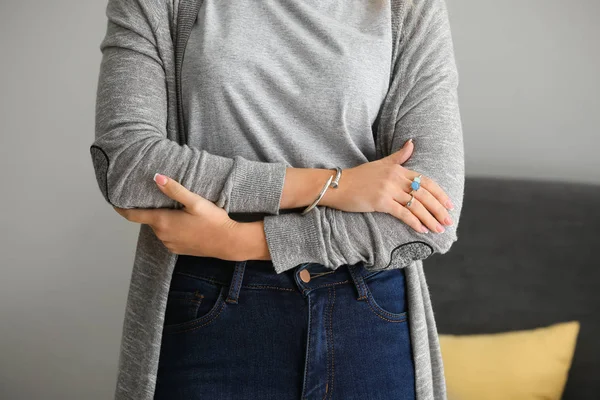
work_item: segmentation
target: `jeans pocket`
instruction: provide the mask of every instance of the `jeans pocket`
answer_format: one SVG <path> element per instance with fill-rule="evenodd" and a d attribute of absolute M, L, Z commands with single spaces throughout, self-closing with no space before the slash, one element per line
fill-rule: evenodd
<path fill-rule="evenodd" d="M 174 273 L 171 283 L 165 313 L 163 334 L 168 334 L 179 333 L 199 329 L 212 322 L 219 316 L 226 304 L 225 300 L 227 293 L 224 285 L 200 278 L 178 273 Z"/>
<path fill-rule="evenodd" d="M 403 269 L 393 269 L 380 271 L 370 276 L 364 280 L 367 291 L 367 301 L 372 312 L 381 318 L 395 322 L 406 320 L 407 316 L 408 308 L 405 283 L 405 274 Z"/>

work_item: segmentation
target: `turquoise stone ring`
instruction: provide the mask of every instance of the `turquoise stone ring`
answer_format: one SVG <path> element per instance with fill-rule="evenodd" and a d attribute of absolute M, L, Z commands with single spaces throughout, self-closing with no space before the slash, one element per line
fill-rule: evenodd
<path fill-rule="evenodd" d="M 420 176 L 415 177 L 412 182 L 411 184 L 411 188 L 416 191 L 417 190 L 420 188 L 420 183 L 422 175 L 418 175 Z"/>

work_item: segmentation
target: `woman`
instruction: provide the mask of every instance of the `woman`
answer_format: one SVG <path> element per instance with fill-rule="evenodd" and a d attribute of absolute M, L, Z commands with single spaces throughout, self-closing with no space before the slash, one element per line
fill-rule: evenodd
<path fill-rule="evenodd" d="M 259 398 L 263 399 L 446 398 L 436 329 L 421 262 L 433 252 L 446 253 L 454 241 L 462 203 L 464 172 L 462 132 L 457 99 L 458 79 L 444 0 L 329 1 L 269 2 L 259 3 L 183 0 L 173 2 L 109 0 L 97 101 L 96 136 L 91 152 L 98 184 L 106 200 L 124 217 L 141 225 L 126 312 L 116 395 L 117 399 Z"/>

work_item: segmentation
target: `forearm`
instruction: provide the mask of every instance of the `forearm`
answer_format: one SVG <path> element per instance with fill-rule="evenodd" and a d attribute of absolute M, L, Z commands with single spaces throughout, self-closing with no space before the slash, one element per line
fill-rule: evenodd
<path fill-rule="evenodd" d="M 239 222 L 233 232 L 233 236 L 231 239 L 232 246 L 231 247 L 232 251 L 231 258 L 237 261 L 250 260 L 271 260 L 269 249 L 267 244 L 266 235 L 264 229 L 264 222 L 261 220 L 258 221 L 250 222 Z"/>
<path fill-rule="evenodd" d="M 330 169 L 308 168 L 296 168 L 288 167 L 286 171 L 284 187 L 282 194 L 280 209 L 304 207 L 312 203 L 327 180 L 335 171 Z M 271 256 L 267 241 L 263 220 L 251 222 L 237 222 L 231 236 L 227 239 L 231 244 L 231 258 L 239 261 L 244 260 L 271 260 Z M 319 203 L 320 206 L 331 206 L 335 204 L 337 192 L 329 188 Z"/>
<path fill-rule="evenodd" d="M 264 220 L 238 224 L 231 238 L 231 258 L 237 261 L 248 260 L 273 260 L 275 270 L 280 273 L 304 262 L 320 263 L 334 269 L 345 264 L 353 264 L 360 261 L 365 262 L 368 268 L 375 270 L 402 267 L 416 259 L 424 259 L 435 253 L 445 254 L 456 239 L 456 232 L 432 233 L 425 234 L 416 232 L 389 214 L 381 213 L 351 213 L 318 207 L 310 216 L 301 216 L 297 213 L 274 216 L 276 218 L 287 218 L 295 226 L 299 227 L 303 224 L 302 231 L 307 233 L 292 235 L 287 231 L 275 230 L 281 225 L 274 225 L 271 218 L 269 227 L 266 231 Z M 328 226 L 327 231 L 332 231 L 333 237 L 322 237 L 322 231 L 313 231 L 315 225 Z M 356 229 L 347 229 L 343 226 L 348 223 L 353 223 Z M 333 217 L 337 222 L 330 226 L 327 220 Z M 337 231 L 334 227 L 339 224 L 344 227 Z M 271 251 L 267 237 L 268 233 L 271 238 Z M 314 218 L 321 220 L 317 225 Z M 398 252 L 396 260 L 391 259 Z M 400 265 L 390 265 L 394 261 Z M 328 212 L 335 213 L 327 216 Z"/>
<path fill-rule="evenodd" d="M 280 209 L 290 209 L 309 206 L 314 201 L 331 175 L 335 176 L 336 171 L 332 169 L 306 168 L 294 168 L 288 167 L 286 171 L 285 181 L 280 204 Z M 329 188 L 318 204 L 335 208 L 335 189 Z"/>

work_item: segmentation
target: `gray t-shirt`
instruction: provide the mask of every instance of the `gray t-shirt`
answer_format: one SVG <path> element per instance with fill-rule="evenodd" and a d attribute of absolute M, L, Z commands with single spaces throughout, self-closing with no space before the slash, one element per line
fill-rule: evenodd
<path fill-rule="evenodd" d="M 340 13 L 333 7 L 328 13 L 322 2 L 297 0 L 278 6 L 253 1 L 251 10 L 231 0 L 238 12 L 230 13 L 253 28 L 244 33 L 253 39 L 247 46 L 255 53 L 228 50 L 224 47 L 240 42 L 240 36 L 232 40 L 211 41 L 222 48 L 205 54 L 221 64 L 225 58 L 241 61 L 221 73 L 232 78 L 219 80 L 221 105 L 231 109 L 241 135 L 234 134 L 236 125 L 223 123 L 221 131 L 199 136 L 192 128 L 192 148 L 179 118 L 182 104 L 177 97 L 182 53 L 201 4 L 205 4 L 199 21 L 213 20 L 210 38 L 232 37 L 231 20 L 209 12 L 222 12 L 209 0 L 109 0 L 107 6 L 108 28 L 100 47 L 102 55 L 96 102 L 95 138 L 90 152 L 99 189 L 110 205 L 123 208 L 177 208 L 178 204 L 159 190 L 152 178 L 157 171 L 178 181 L 185 187 L 230 212 L 265 212 L 264 229 L 275 271 L 279 274 L 304 262 L 318 262 L 333 269 L 362 261 L 370 270 L 405 268 L 412 349 L 415 361 L 417 400 L 446 399 L 443 364 L 433 310 L 422 261 L 434 253 L 446 254 L 456 240 L 464 193 L 464 148 L 458 98 L 458 78 L 446 0 L 402 0 L 357 2 Z M 312 165 L 311 157 L 319 157 L 315 165 L 331 161 L 330 153 L 339 157 L 341 167 L 353 164 L 364 149 L 355 135 L 347 147 L 331 148 L 335 135 L 323 139 L 312 132 L 357 132 L 357 125 L 346 125 L 342 131 L 323 126 L 323 118 L 339 116 L 326 124 L 339 128 L 340 115 L 355 114 L 365 99 L 355 98 L 341 81 L 355 85 L 356 72 L 343 72 L 368 62 L 363 79 L 369 79 L 387 65 L 365 55 L 371 48 L 356 45 L 384 30 L 382 14 L 360 8 L 377 3 L 390 9 L 392 24 L 392 77 L 379 114 L 376 145 L 378 158 L 395 152 L 410 137 L 416 149 L 403 166 L 423 174 L 438 183 L 456 205 L 450 216 L 456 222 L 440 234 L 420 234 L 392 215 L 382 212 L 347 212 L 319 205 L 306 215 L 294 212 L 277 215 L 286 169 L 284 159 L 295 165 Z M 141 223 L 124 322 L 115 400 L 150 400 L 153 396 L 160 352 L 160 342 L 170 282 L 177 256 L 165 247 L 150 225 Z M 329 103 L 319 103 L 310 115 L 319 123 L 311 123 L 306 106 L 315 100 L 307 89 L 334 92 Z M 197 91 L 204 85 L 185 86 L 218 105 L 219 95 Z M 302 38 L 283 56 L 284 48 L 264 44 L 282 42 L 289 45 L 294 37 Z M 264 73 L 265 57 L 274 61 L 278 73 Z M 347 78 L 315 81 L 317 73 L 335 77 L 335 70 Z M 253 79 L 240 80 L 237 69 L 251 72 Z M 301 91 L 306 102 L 288 103 Z M 331 52 L 357 64 L 338 62 Z M 197 148 L 198 138 L 214 141 Z M 317 156 L 299 146 L 310 146 L 319 152 Z M 296 7 L 303 7 L 299 18 L 282 18 L 300 12 Z M 271 18 L 256 22 L 260 11 Z M 313 129 L 293 132 L 309 123 Z M 208 153 L 204 147 L 218 154 L 236 154 L 229 157 Z M 357 25 L 370 32 L 361 37 Z M 216 141 L 217 135 L 236 138 Z M 361 15 L 367 18 L 363 24 L 356 25 Z M 187 48 L 199 47 L 194 38 Z M 268 37 L 267 26 L 277 26 Z M 248 88 L 259 93 L 250 98 Z M 343 7 L 347 1 L 330 2 Z M 274 96 L 278 101 L 262 103 Z M 288 111 L 277 114 L 271 108 Z M 308 131 L 312 139 L 302 140 Z M 216 107 L 222 119 L 224 110 Z M 319 60 L 327 60 L 320 69 Z M 346 98 L 347 104 L 335 98 Z"/>
<path fill-rule="evenodd" d="M 242 1 L 204 0 L 188 41 L 182 67 L 182 91 L 184 116 L 188 130 L 189 145 L 225 157 L 240 155 L 249 159 L 272 162 L 281 161 L 295 167 L 330 168 L 334 166 L 349 168 L 375 159 L 375 145 L 372 127 L 388 88 L 392 45 L 390 8 L 364 0 L 344 1 L 334 0 L 268 1 L 259 4 Z"/>

